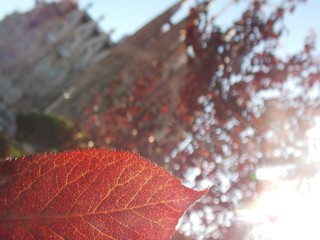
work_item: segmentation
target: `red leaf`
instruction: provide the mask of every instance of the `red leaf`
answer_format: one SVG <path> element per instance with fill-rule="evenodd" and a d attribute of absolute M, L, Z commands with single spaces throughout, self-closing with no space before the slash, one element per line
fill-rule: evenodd
<path fill-rule="evenodd" d="M 14 160 L 2 162 L 0 168 L 0 239 L 157 239 L 167 239 L 173 234 L 178 220 L 188 206 L 207 192 L 205 191 L 194 191 L 185 187 L 174 177 L 154 164 L 144 159 L 137 154 L 103 149 L 89 149 L 53 154 L 43 154 L 24 157 Z"/>

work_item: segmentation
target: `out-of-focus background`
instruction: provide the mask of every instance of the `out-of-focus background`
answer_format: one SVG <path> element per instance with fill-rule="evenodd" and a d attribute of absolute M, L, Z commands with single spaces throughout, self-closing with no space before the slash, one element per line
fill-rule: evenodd
<path fill-rule="evenodd" d="M 209 194 L 186 213 L 179 223 L 174 239 L 320 239 L 317 224 L 320 177 L 319 173 L 320 125 L 320 74 L 318 36 L 320 31 L 319 0 L 277 0 L 147 1 L 143 0 L 107 1 L 70 0 L 52 1 L 31 0 L 19 1 L 2 1 L 0 10 L 0 159 L 45 151 L 61 151 L 73 148 L 106 147 L 136 151 L 168 170 L 188 186 L 201 189 L 211 186 Z"/>

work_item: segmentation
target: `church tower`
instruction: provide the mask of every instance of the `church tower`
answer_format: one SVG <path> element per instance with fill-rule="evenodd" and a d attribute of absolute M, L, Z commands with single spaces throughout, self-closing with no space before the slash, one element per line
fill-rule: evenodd
<path fill-rule="evenodd" d="M 137 78 L 154 67 L 160 60 L 165 62 L 173 56 L 176 49 L 184 44 L 180 39 L 180 33 L 185 21 L 182 21 L 175 25 L 170 22 L 171 18 L 181 6 L 184 1 L 179 1 L 157 17 L 148 23 L 134 34 L 128 37 L 112 48 L 107 55 L 80 75 L 75 76 L 73 84 L 71 98 L 65 101 L 60 96 L 59 104 L 48 108 L 48 112 L 53 111 L 68 115 L 76 115 L 81 114 L 83 103 L 92 101 L 93 92 L 101 92 L 100 96 L 105 92 L 111 82 L 118 81 L 120 75 L 125 77 L 122 84 L 124 88 L 130 89 L 135 82 Z M 168 27 L 167 31 L 163 31 L 164 26 Z M 171 67 L 176 64 L 170 64 Z M 181 57 L 179 61 L 181 62 Z"/>

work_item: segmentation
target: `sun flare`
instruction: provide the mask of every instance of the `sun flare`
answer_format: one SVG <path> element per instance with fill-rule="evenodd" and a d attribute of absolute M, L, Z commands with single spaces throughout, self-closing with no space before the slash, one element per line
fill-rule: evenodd
<path fill-rule="evenodd" d="M 308 180 L 301 176 L 294 180 L 285 180 L 279 176 L 286 171 L 292 169 L 292 166 L 285 166 L 280 169 L 260 169 L 259 179 L 267 180 L 268 184 L 272 185 L 272 188 L 267 189 L 256 198 L 253 204 L 249 207 L 238 211 L 238 220 L 247 222 L 253 226 L 250 239 L 257 240 L 281 240 L 285 239 L 296 240 L 306 239 L 311 240 L 316 240 L 320 239 L 319 223 L 320 209 L 320 176 L 319 169 L 313 169 L 316 174 Z M 304 158 L 306 163 L 318 163 L 320 154 L 320 140 L 319 136 L 320 130 L 320 118 L 318 118 L 314 127 L 310 129 L 307 133 L 309 148 L 308 155 Z M 318 168 L 319 164 L 312 164 Z"/>
<path fill-rule="evenodd" d="M 287 239 L 294 240 L 307 239 L 311 240 L 320 239 L 320 233 L 318 227 L 318 217 L 320 214 L 319 201 L 320 203 L 320 194 L 319 190 L 320 182 L 320 177 L 318 177 L 313 179 L 306 188 L 309 188 L 307 192 L 302 193 L 298 193 L 295 188 L 295 184 L 282 184 L 276 191 L 264 194 L 252 210 L 255 212 L 262 221 L 253 229 L 252 233 L 255 239 L 270 239 L 274 240 Z"/>

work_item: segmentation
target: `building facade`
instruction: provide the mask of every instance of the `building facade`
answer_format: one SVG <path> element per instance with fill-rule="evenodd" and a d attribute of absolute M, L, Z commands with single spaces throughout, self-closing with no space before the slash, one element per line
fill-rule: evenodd
<path fill-rule="evenodd" d="M 108 54 L 113 45 L 109 36 L 100 30 L 96 22 L 92 20 L 85 10 L 81 10 L 74 1 L 68 0 L 49 3 L 38 1 L 35 8 L 29 12 L 22 14 L 14 13 L 6 17 L 0 24 L 0 94 L 5 104 L 15 111 L 28 111 L 31 109 L 44 109 L 59 96 L 67 91 L 73 85 L 72 80 L 72 76 L 84 70 L 89 66 L 96 63 Z"/>
<path fill-rule="evenodd" d="M 169 91 L 166 96 L 173 96 L 178 92 L 170 86 L 176 80 L 181 79 L 181 74 L 185 74 L 187 59 L 184 42 L 181 39 L 181 33 L 184 28 L 186 23 L 185 19 L 175 24 L 170 21 L 180 7 L 183 1 L 179 1 L 170 8 L 148 23 L 134 34 L 128 37 L 112 48 L 107 55 L 102 57 L 100 61 L 92 65 L 79 75 L 75 76 L 75 84 L 71 90 L 70 98 L 64 100 L 62 96 L 54 102 L 47 109 L 48 112 L 54 111 L 71 117 L 80 115 L 84 104 L 93 100 L 94 94 L 97 90 L 103 96 L 105 91 L 111 83 L 121 78 L 123 79 L 119 92 L 131 89 L 138 77 L 153 70 L 158 63 L 163 64 L 161 82 L 157 83 L 162 90 Z M 157 94 L 153 93 L 149 98 L 154 98 Z M 110 101 L 106 97 L 104 101 Z M 170 91 L 175 91 L 171 95 Z"/>

